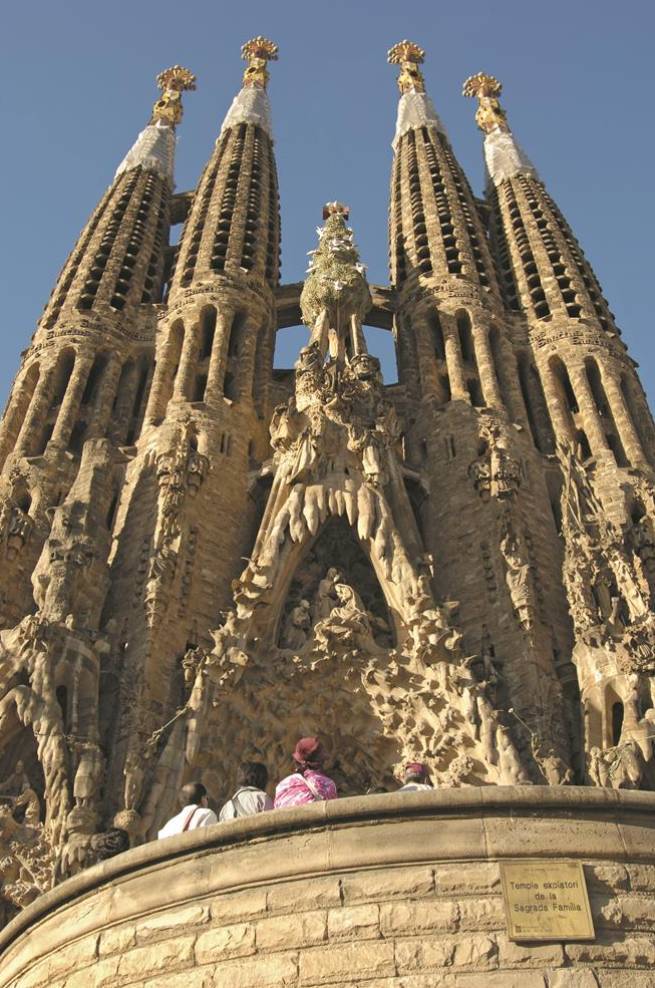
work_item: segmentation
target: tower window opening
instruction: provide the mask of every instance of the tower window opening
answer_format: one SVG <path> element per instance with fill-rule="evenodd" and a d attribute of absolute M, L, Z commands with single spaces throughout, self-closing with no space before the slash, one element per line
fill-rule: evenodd
<path fill-rule="evenodd" d="M 366 325 L 362 328 L 368 352 L 379 360 L 383 379 L 385 384 L 393 384 L 398 382 L 398 366 L 396 345 L 392 334 L 387 329 Z"/>
<path fill-rule="evenodd" d="M 82 407 L 92 402 L 95 398 L 107 364 L 107 357 L 104 353 L 96 357 L 89 373 L 81 400 Z"/>
<path fill-rule="evenodd" d="M 554 451 L 555 444 L 551 421 L 540 378 L 537 370 L 531 362 L 528 354 L 524 351 L 517 355 L 517 366 L 520 386 L 532 437 L 536 448 L 542 453 L 548 454 Z"/>
<path fill-rule="evenodd" d="M 549 366 L 553 375 L 560 393 L 561 398 L 569 415 L 575 415 L 579 413 L 579 407 L 570 380 L 567 369 L 559 357 L 552 357 L 549 363 Z"/>
<path fill-rule="evenodd" d="M 477 378 L 469 378 L 466 383 L 467 388 L 471 402 L 474 407 L 485 407 L 485 402 L 481 390 L 480 383 Z"/>
<path fill-rule="evenodd" d="M 68 443 L 68 447 L 69 451 L 77 454 L 81 452 L 84 442 L 84 438 L 86 431 L 87 423 L 83 421 L 78 421 L 72 429 Z"/>
<path fill-rule="evenodd" d="M 445 346 L 442 326 L 438 312 L 433 310 L 428 317 L 428 321 L 432 336 L 432 342 L 435 354 L 438 360 L 445 360 Z"/>
<path fill-rule="evenodd" d="M 109 505 L 105 519 L 108 530 L 111 531 L 114 523 L 118 505 L 119 497 L 118 493 L 115 493 Z"/>
<path fill-rule="evenodd" d="M 204 360 L 210 357 L 212 352 L 216 325 L 217 315 L 216 310 L 212 305 L 204 309 L 201 316 L 201 333 L 202 333 L 199 359 Z"/>
<path fill-rule="evenodd" d="M 450 402 L 452 397 L 449 377 L 447 373 L 439 374 L 439 383 L 442 394 L 443 403 L 447 403 Z"/>
<path fill-rule="evenodd" d="M 207 374 L 198 374 L 194 384 L 193 396 L 192 401 L 196 402 L 200 402 L 204 401 L 207 382 Z"/>
<path fill-rule="evenodd" d="M 619 701 L 612 704 L 611 714 L 612 745 L 617 746 L 620 742 L 622 733 L 624 717 L 624 705 Z"/>
<path fill-rule="evenodd" d="M 592 458 L 592 452 L 586 433 L 583 429 L 577 429 L 574 435 L 574 439 L 577 445 L 579 445 L 583 460 L 587 460 Z"/>
<path fill-rule="evenodd" d="M 465 363 L 474 363 L 475 359 L 470 318 L 466 312 L 459 312 L 456 317 L 456 321 L 460 344 L 462 358 Z"/>

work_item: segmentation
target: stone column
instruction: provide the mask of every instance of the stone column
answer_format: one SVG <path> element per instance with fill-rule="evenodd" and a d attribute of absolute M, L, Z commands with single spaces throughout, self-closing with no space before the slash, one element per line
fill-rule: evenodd
<path fill-rule="evenodd" d="M 451 391 L 451 398 L 456 399 L 462 399 L 470 402 L 470 397 L 466 383 L 457 329 L 454 317 L 443 314 L 441 318 L 445 347 L 445 355 Z"/>
<path fill-rule="evenodd" d="M 412 320 L 422 396 L 427 397 L 431 395 L 436 396 L 441 402 L 445 398 L 439 378 L 437 367 L 437 356 L 432 338 L 432 331 L 428 319 L 424 317 L 418 317 Z"/>
<path fill-rule="evenodd" d="M 572 416 L 563 393 L 563 387 L 551 367 L 546 364 L 541 375 L 545 398 L 557 442 L 569 442 L 573 440 L 575 429 Z"/>
<path fill-rule="evenodd" d="M 168 397 L 172 393 L 173 381 L 179 356 L 178 347 L 178 339 L 172 329 L 181 321 L 177 318 L 172 326 L 161 327 L 167 335 L 155 355 L 155 368 L 153 384 L 149 396 L 145 417 L 145 421 L 149 423 L 163 418 Z M 182 329 L 182 347 L 186 336 L 186 331 Z"/>
<path fill-rule="evenodd" d="M 86 434 L 87 438 L 101 438 L 105 435 L 110 418 L 112 405 L 121 371 L 121 364 L 117 354 L 112 354 L 109 358 L 102 377 L 94 403 Z"/>
<path fill-rule="evenodd" d="M 490 344 L 487 329 L 474 323 L 472 327 L 472 334 L 479 377 L 485 404 L 492 407 L 503 407 L 504 402 L 501 394 Z"/>
<path fill-rule="evenodd" d="M 255 354 L 257 337 L 260 332 L 264 332 L 264 327 L 260 323 L 257 316 L 248 315 L 243 326 L 243 343 L 241 352 L 233 362 L 239 399 L 251 399 L 255 365 Z"/>
<path fill-rule="evenodd" d="M 75 361 L 58 414 L 50 442 L 55 446 L 66 448 L 79 413 L 81 400 L 91 368 L 94 362 L 94 356 L 77 352 Z"/>
<path fill-rule="evenodd" d="M 606 394 L 619 435 L 629 461 L 634 466 L 647 464 L 647 459 L 627 405 L 620 384 L 620 374 L 613 369 L 601 364 L 601 375 Z"/>
<path fill-rule="evenodd" d="M 37 433 L 43 428 L 52 396 L 52 390 L 56 369 L 56 361 L 49 368 L 45 369 L 40 377 L 15 445 L 15 449 L 26 455 L 30 455 Z"/>
<path fill-rule="evenodd" d="M 609 449 L 600 414 L 597 408 L 589 383 L 586 372 L 583 367 L 572 365 L 570 369 L 570 379 L 579 407 L 583 427 L 588 437 L 592 452 L 595 456 Z"/>
<path fill-rule="evenodd" d="M 123 379 L 120 383 L 120 389 L 112 418 L 112 422 L 110 430 L 110 438 L 120 446 L 125 441 L 132 416 L 132 412 L 138 381 L 139 369 L 135 361 L 131 361 Z"/>
<path fill-rule="evenodd" d="M 223 394 L 223 386 L 226 366 L 227 350 L 232 324 L 236 314 L 232 308 L 221 308 L 217 313 L 217 319 L 212 351 L 209 363 L 207 384 L 205 392 L 205 400 L 220 398 Z"/>
<path fill-rule="evenodd" d="M 175 378 L 173 398 L 191 400 L 194 379 L 197 367 L 200 342 L 200 327 L 197 321 L 186 328 L 179 367 Z"/>

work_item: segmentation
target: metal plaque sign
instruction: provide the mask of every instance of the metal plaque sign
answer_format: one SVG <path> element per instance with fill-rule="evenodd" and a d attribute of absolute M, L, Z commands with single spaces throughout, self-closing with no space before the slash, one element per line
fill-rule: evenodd
<path fill-rule="evenodd" d="M 501 875 L 509 938 L 514 941 L 529 940 L 594 940 L 595 935 L 582 863 L 573 862 L 521 860 L 501 863 Z"/>

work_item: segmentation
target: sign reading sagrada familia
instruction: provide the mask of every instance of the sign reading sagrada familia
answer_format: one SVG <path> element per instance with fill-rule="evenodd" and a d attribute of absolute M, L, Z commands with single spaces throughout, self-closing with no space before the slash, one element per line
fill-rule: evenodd
<path fill-rule="evenodd" d="M 362 797 L 302 811 L 273 811 L 256 820 L 182 835 L 170 873 L 196 849 L 223 855 L 214 870 L 234 900 L 250 882 L 250 864 L 229 865 L 236 848 L 270 846 L 278 873 L 258 864 L 257 882 L 271 885 L 235 952 L 203 940 L 239 915 L 186 904 L 185 944 L 166 955 L 163 924 L 152 952 L 183 966 L 226 963 L 215 984 L 400 984 L 402 976 L 436 970 L 434 958 L 403 948 L 429 920 L 401 921 L 393 896 L 455 899 L 439 964 L 450 970 L 510 970 L 517 961 L 502 919 L 464 922 L 478 901 L 500 901 L 500 881 L 458 889 L 469 860 L 559 856 L 584 861 L 596 926 L 640 929 L 644 947 L 614 952 L 612 964 L 655 962 L 655 910 L 635 907 L 655 886 L 655 845 L 633 835 L 654 806 L 650 795 L 617 790 L 654 790 L 655 676 L 655 428 L 635 369 L 593 272 L 570 228 L 510 130 L 496 78 L 479 72 L 465 81 L 464 96 L 476 98 L 489 183 L 483 200 L 473 194 L 424 85 L 421 48 L 404 40 L 390 50 L 400 91 L 390 191 L 390 286 L 369 286 L 344 204 L 327 202 L 304 284 L 279 285 L 280 215 L 267 83 L 278 46 L 260 36 L 243 46 L 246 73 L 194 192 L 174 193 L 173 164 L 183 91 L 196 88 L 193 73 L 177 65 L 158 76 L 161 96 L 62 269 L 13 385 L 0 431 L 0 867 L 4 944 L 18 951 L 0 984 L 23 984 L 29 924 L 66 913 L 77 894 L 103 896 L 103 868 L 134 876 L 164 860 L 166 842 L 149 843 L 174 812 L 181 784 L 200 778 L 217 806 L 231 795 L 242 759 L 265 762 L 272 780 L 285 776 L 297 737 L 320 733 L 340 796 Z M 125 950 L 147 938 L 135 919 L 118 949 L 96 932 L 93 953 L 28 984 L 184 984 L 128 964 Z M 286 881 L 299 909 L 327 916 L 318 932 L 295 941 L 280 917 Z M 292 371 L 272 369 L 276 330 L 303 322 L 308 334 Z M 385 386 L 379 362 L 367 349 L 366 325 L 393 333 L 399 382 Z M 393 791 L 408 760 L 427 764 L 435 793 L 363 797 L 371 790 Z M 603 964 L 589 948 L 555 945 L 532 968 Z M 341 891 L 303 893 L 301 869 L 323 838 L 341 846 L 306 868 Z M 358 895 L 377 909 L 376 946 L 363 947 L 370 924 L 348 927 L 345 917 Z M 66 945 L 40 932 L 40 965 L 84 942 L 81 913 Z M 346 879 L 361 863 L 381 876 L 390 861 L 396 870 L 366 896 Z M 615 868 L 612 907 L 595 906 L 594 887 Z M 117 829 L 127 832 L 132 849 L 104 864 Z M 379 825 L 353 850 L 334 836 L 373 825 Z M 607 985 L 614 980 L 553 981 L 541 972 L 529 985 Z M 466 840 L 448 826 L 477 827 L 482 818 L 486 837 Z M 527 984 L 506 973 L 484 985 Z M 299 845 L 287 855 L 276 826 Z M 170 226 L 182 223 L 179 245 L 169 245 Z M 337 955 L 349 957 L 349 974 L 339 975 Z M 523 844 L 505 848 L 520 823 Z M 270 933 L 287 930 L 284 953 Z M 342 947 L 348 928 L 360 951 Z M 113 962 L 110 978 L 89 973 Z"/>

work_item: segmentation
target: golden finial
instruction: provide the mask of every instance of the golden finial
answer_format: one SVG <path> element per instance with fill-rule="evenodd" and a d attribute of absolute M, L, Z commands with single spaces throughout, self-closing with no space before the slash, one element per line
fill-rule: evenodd
<path fill-rule="evenodd" d="M 265 89 L 269 78 L 269 74 L 266 67 L 267 61 L 278 60 L 278 45 L 262 36 L 258 36 L 243 44 L 241 50 L 241 57 L 249 63 L 244 73 L 243 80 L 244 86 L 253 86 Z"/>
<path fill-rule="evenodd" d="M 161 72 L 156 79 L 158 87 L 162 90 L 162 95 L 154 105 L 152 115 L 152 122 L 161 121 L 174 127 L 182 121 L 183 111 L 181 92 L 196 89 L 196 77 L 191 71 L 179 65 L 175 65 Z"/>
<path fill-rule="evenodd" d="M 401 65 L 401 71 L 397 81 L 401 94 L 412 93 L 425 93 L 424 79 L 418 65 L 423 64 L 425 57 L 425 50 L 416 44 L 407 40 L 403 40 L 392 47 L 388 53 L 388 63 Z"/>
<path fill-rule="evenodd" d="M 496 130 L 509 132 L 509 127 L 506 115 L 498 99 L 502 91 L 502 84 L 493 76 L 480 72 L 468 78 L 463 85 L 463 95 L 467 97 L 478 97 L 479 104 L 475 117 L 478 127 L 485 133 L 490 133 Z"/>
<path fill-rule="evenodd" d="M 348 206 L 337 201 L 333 201 L 325 204 L 323 208 L 323 220 L 327 220 L 332 215 L 342 215 L 346 221 L 349 219 L 349 214 L 350 210 Z"/>

